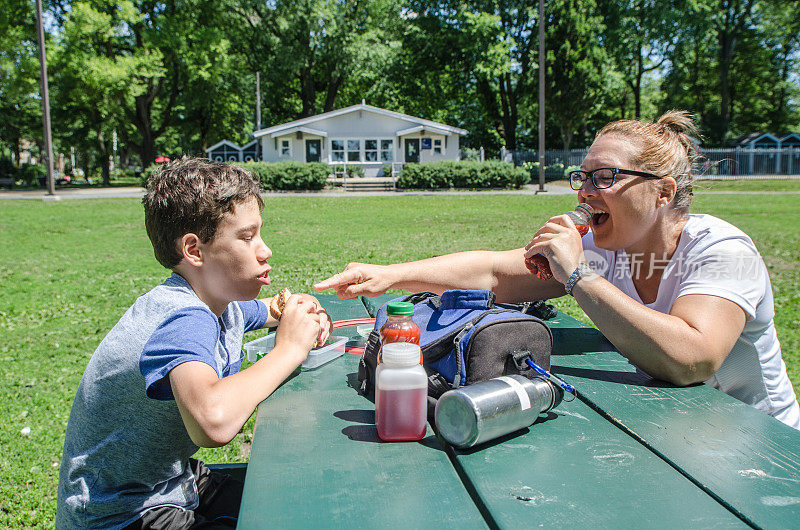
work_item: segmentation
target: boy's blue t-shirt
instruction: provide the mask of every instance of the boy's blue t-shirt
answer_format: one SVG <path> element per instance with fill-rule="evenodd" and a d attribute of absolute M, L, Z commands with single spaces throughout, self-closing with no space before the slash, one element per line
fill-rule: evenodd
<path fill-rule="evenodd" d="M 257 300 L 231 303 L 218 319 L 196 295 L 187 281 L 174 273 L 168 280 L 137 299 L 101 343 L 90 360 L 79 386 L 69 418 L 60 472 L 56 521 L 56 528 L 121 528 L 139 518 L 142 512 L 155 506 L 172 505 L 194 510 L 198 504 L 196 481 L 188 466 L 188 458 L 199 449 L 189 437 L 172 394 L 168 374 L 175 366 L 188 361 L 198 361 L 210 365 L 221 378 L 238 372 L 243 358 L 242 348 L 243 332 L 264 327 L 268 316 L 268 308 Z"/>

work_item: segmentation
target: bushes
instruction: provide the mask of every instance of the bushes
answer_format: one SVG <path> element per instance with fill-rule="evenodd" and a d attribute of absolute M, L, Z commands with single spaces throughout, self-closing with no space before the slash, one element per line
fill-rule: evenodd
<path fill-rule="evenodd" d="M 43 164 L 26 164 L 22 163 L 18 169 L 16 179 L 23 181 L 24 185 L 29 186 L 40 184 L 40 181 L 46 177 L 46 170 Z"/>
<path fill-rule="evenodd" d="M 140 173 L 141 182 L 141 186 L 147 188 L 147 182 L 151 175 L 153 175 L 156 171 L 160 169 L 161 164 L 152 164 L 149 166 Z"/>
<path fill-rule="evenodd" d="M 522 168 L 515 168 L 511 163 L 492 160 L 484 162 L 468 161 L 445 161 L 406 165 L 401 172 L 397 184 L 399 188 L 414 189 L 465 188 L 509 188 L 518 189 L 529 180 L 528 172 Z"/>
<path fill-rule="evenodd" d="M 12 186 L 17 177 L 17 169 L 10 158 L 0 158 L 0 180 L 11 179 Z"/>
<path fill-rule="evenodd" d="M 363 167 L 359 165 L 347 165 L 346 168 L 348 178 L 365 178 L 365 172 Z"/>
<path fill-rule="evenodd" d="M 308 163 L 288 161 L 275 163 L 259 162 L 251 162 L 236 164 L 250 171 L 259 178 L 263 188 L 267 190 L 321 190 L 325 185 L 330 171 L 327 164 L 317 162 Z"/>
<path fill-rule="evenodd" d="M 258 178 L 264 190 L 321 190 L 325 185 L 330 171 L 326 163 L 306 163 L 289 161 L 276 163 L 258 162 L 247 162 L 235 164 L 250 171 L 254 176 Z M 141 177 L 142 187 L 146 186 L 147 179 L 160 168 L 162 164 L 152 164 L 142 172 Z"/>
<path fill-rule="evenodd" d="M 565 168 L 562 162 L 557 162 L 553 164 L 545 167 L 545 180 L 548 181 L 558 180 L 568 178 L 568 173 L 575 169 L 580 169 L 580 166 L 569 166 Z M 530 183 L 538 183 L 539 179 L 539 163 L 537 162 L 528 161 L 523 163 L 521 166 L 530 174 Z"/>

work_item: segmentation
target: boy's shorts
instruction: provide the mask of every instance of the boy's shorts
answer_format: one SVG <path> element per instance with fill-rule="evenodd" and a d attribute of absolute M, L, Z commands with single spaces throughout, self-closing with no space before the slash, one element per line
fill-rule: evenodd
<path fill-rule="evenodd" d="M 125 527 L 125 530 L 196 529 L 228 529 L 236 526 L 243 489 L 243 483 L 227 475 L 209 470 L 201 460 L 189 459 L 189 465 L 196 477 L 199 499 L 199 506 L 193 511 L 174 506 L 164 506 L 152 508 L 144 512 L 141 518 Z"/>

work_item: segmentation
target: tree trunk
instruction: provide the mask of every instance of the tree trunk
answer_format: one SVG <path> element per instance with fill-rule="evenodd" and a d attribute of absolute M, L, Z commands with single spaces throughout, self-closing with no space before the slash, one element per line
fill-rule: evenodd
<path fill-rule="evenodd" d="M 154 138 L 151 130 L 139 130 L 142 135 L 142 140 L 140 153 L 143 168 L 146 168 L 154 162 L 156 154 L 155 145 L 155 138 Z"/>
<path fill-rule="evenodd" d="M 109 154 L 111 150 L 104 136 L 102 129 L 98 127 L 97 134 L 97 140 L 99 156 L 99 163 L 101 170 L 102 180 L 103 186 L 110 186 L 110 159 Z"/>
<path fill-rule="evenodd" d="M 565 157 L 570 150 L 573 133 L 569 126 L 562 123 L 560 126 L 561 135 L 562 139 L 562 146 L 565 153 Z"/>
<path fill-rule="evenodd" d="M 516 127 L 517 123 L 516 108 L 516 102 L 513 96 L 513 90 L 511 90 L 511 84 L 510 75 L 507 74 L 498 80 L 500 89 L 501 111 L 501 117 L 503 124 L 505 144 L 507 149 L 513 151 L 517 150 L 516 141 Z"/>
<path fill-rule="evenodd" d="M 334 110 L 335 105 L 335 101 L 338 95 L 338 91 L 342 83 L 343 78 L 335 72 L 330 76 L 326 92 L 326 97 L 323 112 L 328 112 Z"/>
<path fill-rule="evenodd" d="M 633 89 L 634 95 L 634 109 L 635 119 L 639 120 L 641 116 L 641 82 L 644 72 L 641 43 L 639 43 L 637 47 L 637 67 Z"/>
<path fill-rule="evenodd" d="M 21 150 L 20 146 L 21 138 L 17 135 L 13 140 L 13 147 L 12 147 L 14 155 L 14 163 L 17 168 L 21 167 L 20 166 L 21 154 Z"/>
<path fill-rule="evenodd" d="M 507 141 L 504 122 L 498 108 L 497 97 L 489 83 L 485 78 L 477 77 L 477 89 L 483 101 L 486 112 L 488 116 L 499 135 Z M 507 149 L 512 149 L 507 142 L 506 144 Z"/>
<path fill-rule="evenodd" d="M 720 145 L 723 143 L 729 128 L 730 118 L 730 102 L 731 98 L 730 79 L 730 70 L 737 38 L 726 31 L 721 31 L 719 35 L 720 50 L 719 65 L 720 91 L 720 106 L 719 119 L 714 131 L 715 141 Z"/>

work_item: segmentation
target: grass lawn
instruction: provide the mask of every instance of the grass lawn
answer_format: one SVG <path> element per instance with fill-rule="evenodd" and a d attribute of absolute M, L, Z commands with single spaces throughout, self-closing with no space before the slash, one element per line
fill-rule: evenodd
<path fill-rule="evenodd" d="M 143 213 L 138 199 L 111 200 L 66 200 L 55 203 L 27 200 L 3 200 L 0 204 L 0 334 L 0 356 L 5 374 L 0 383 L 0 393 L 5 404 L 0 411 L 0 527 L 50 527 L 53 523 L 58 472 L 65 428 L 75 391 L 88 359 L 100 341 L 135 298 L 163 280 L 168 274 L 154 259 L 143 226 Z M 345 198 L 270 198 L 265 202 L 263 238 L 272 249 L 273 285 L 262 293 L 266 297 L 283 287 L 308 292 L 315 281 L 339 271 L 349 261 L 393 262 L 468 249 L 501 249 L 524 245 L 547 217 L 575 206 L 573 196 L 507 196 L 489 195 L 417 196 Z M 796 223 L 796 197 L 792 195 L 697 195 L 694 210 L 718 215 L 743 229 L 755 240 L 769 268 L 775 294 L 776 322 L 790 376 L 800 390 L 800 230 Z M 249 439 L 253 424 L 248 424 L 235 442 L 223 449 L 203 450 L 199 456 L 208 462 L 239 461 L 241 444 Z M 558 308 L 585 320 L 574 301 L 561 299 Z M 24 427 L 30 427 L 29 435 L 20 434 Z"/>
<path fill-rule="evenodd" d="M 796 178 L 787 178 L 785 179 L 746 179 L 724 180 L 699 180 L 694 183 L 694 190 L 701 193 L 704 191 L 737 191 L 741 192 L 754 191 L 800 191 L 800 179 Z"/>

